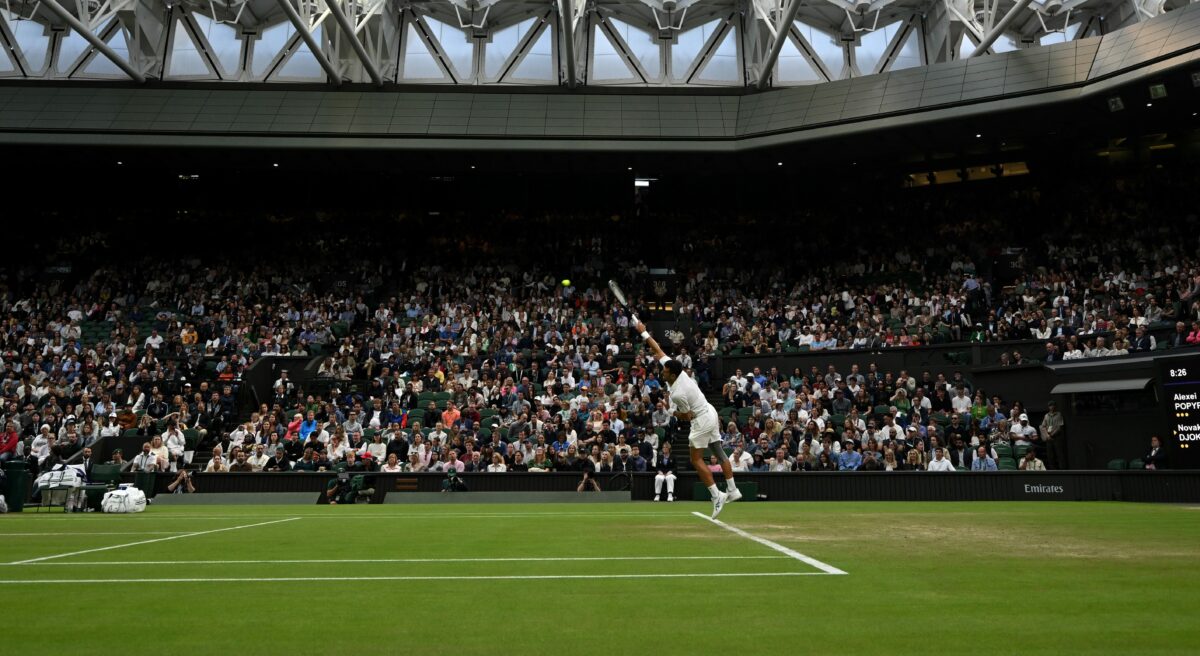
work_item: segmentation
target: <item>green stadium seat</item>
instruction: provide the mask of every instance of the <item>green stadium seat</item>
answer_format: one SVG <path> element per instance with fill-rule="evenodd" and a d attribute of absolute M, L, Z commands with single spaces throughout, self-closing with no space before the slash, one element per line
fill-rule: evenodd
<path fill-rule="evenodd" d="M 1114 459 L 1109 461 L 1107 465 L 1107 469 L 1112 470 L 1123 470 L 1127 469 L 1127 464 L 1126 460 L 1122 459 Z"/>
<path fill-rule="evenodd" d="M 1129 461 L 1128 466 L 1129 470 L 1141 470 L 1145 468 L 1144 460 L 1140 459 L 1133 459 Z"/>
<path fill-rule="evenodd" d="M 998 470 L 1017 470 L 1018 468 L 1015 459 L 1002 457 L 998 463 Z"/>
<path fill-rule="evenodd" d="M 993 445 L 993 447 L 999 457 L 1005 457 L 1012 458 L 1013 452 L 1011 445 L 1003 443 L 998 443 Z"/>
<path fill-rule="evenodd" d="M 134 428 L 129 428 L 131 429 L 127 429 L 122 433 L 123 437 L 138 437 L 138 429 Z"/>

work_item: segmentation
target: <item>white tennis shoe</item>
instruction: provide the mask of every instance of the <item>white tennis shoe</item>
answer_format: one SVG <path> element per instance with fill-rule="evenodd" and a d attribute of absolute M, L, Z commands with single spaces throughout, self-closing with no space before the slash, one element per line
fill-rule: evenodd
<path fill-rule="evenodd" d="M 712 519 L 716 519 L 723 509 L 727 499 L 727 494 L 722 492 L 713 498 L 713 509 L 711 517 Z"/>
<path fill-rule="evenodd" d="M 740 500 L 742 497 L 740 490 L 736 488 L 726 493 L 727 498 L 725 503 L 731 503 Z"/>

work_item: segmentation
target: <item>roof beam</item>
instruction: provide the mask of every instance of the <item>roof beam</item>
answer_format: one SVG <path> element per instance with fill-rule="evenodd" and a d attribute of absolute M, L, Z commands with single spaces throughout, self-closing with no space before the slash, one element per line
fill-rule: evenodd
<path fill-rule="evenodd" d="M 578 74 L 576 60 L 575 46 L 574 13 L 573 0 L 558 0 L 558 4 L 560 23 L 560 32 L 563 43 L 563 50 L 567 72 L 567 84 L 569 89 L 576 89 Z"/>
<path fill-rule="evenodd" d="M 325 54 L 313 35 L 308 25 L 300 16 L 289 0 L 277 0 L 278 4 L 287 16 L 302 38 L 319 64 L 326 72 L 336 86 L 340 86 L 342 82 L 341 74 L 336 69 Z"/>
<path fill-rule="evenodd" d="M 975 49 L 967 58 L 972 58 L 986 53 L 988 50 L 1018 16 L 1022 12 L 1031 4 L 1032 0 L 1017 0 L 1017 2 L 1009 11 L 986 35 Z"/>
<path fill-rule="evenodd" d="M 95 50 L 99 52 L 109 59 L 133 80 L 140 84 L 146 83 L 146 77 L 119 55 L 101 39 L 89 29 L 77 18 L 68 11 L 56 0 L 43 0 L 43 5 L 69 25 L 71 29 L 85 38 Z"/>
<path fill-rule="evenodd" d="M 761 64 L 756 86 L 759 91 L 766 88 L 767 82 L 772 76 L 773 67 L 777 61 L 799 8 L 802 0 L 791 0 L 780 21 L 779 25 L 775 27 L 775 32 L 771 47 L 767 57 Z"/>
<path fill-rule="evenodd" d="M 363 45 L 356 34 L 353 26 L 340 6 L 340 0 L 326 0 L 326 6 L 346 37 L 376 86 L 382 87 L 384 82 L 378 68 L 370 58 Z"/>

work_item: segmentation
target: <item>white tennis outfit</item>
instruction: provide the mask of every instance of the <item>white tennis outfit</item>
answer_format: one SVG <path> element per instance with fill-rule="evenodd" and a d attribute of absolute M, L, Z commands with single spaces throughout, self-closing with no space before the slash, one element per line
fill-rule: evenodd
<path fill-rule="evenodd" d="M 669 398 L 673 411 L 693 413 L 689 438 L 689 443 L 693 448 L 706 449 L 710 444 L 721 441 L 719 416 L 714 407 L 709 403 L 696 383 L 686 372 L 682 372 L 677 378 L 674 384 L 669 384 Z M 659 361 L 664 364 L 672 358 L 664 356 Z"/>

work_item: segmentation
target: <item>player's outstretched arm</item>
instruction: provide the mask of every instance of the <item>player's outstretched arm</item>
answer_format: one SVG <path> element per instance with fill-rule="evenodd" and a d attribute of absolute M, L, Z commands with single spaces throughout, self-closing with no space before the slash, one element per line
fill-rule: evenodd
<path fill-rule="evenodd" d="M 635 329 L 642 335 L 653 354 L 656 359 L 660 359 L 667 356 L 666 355 L 654 338 L 650 336 L 645 326 L 642 322 L 638 322 Z"/>

